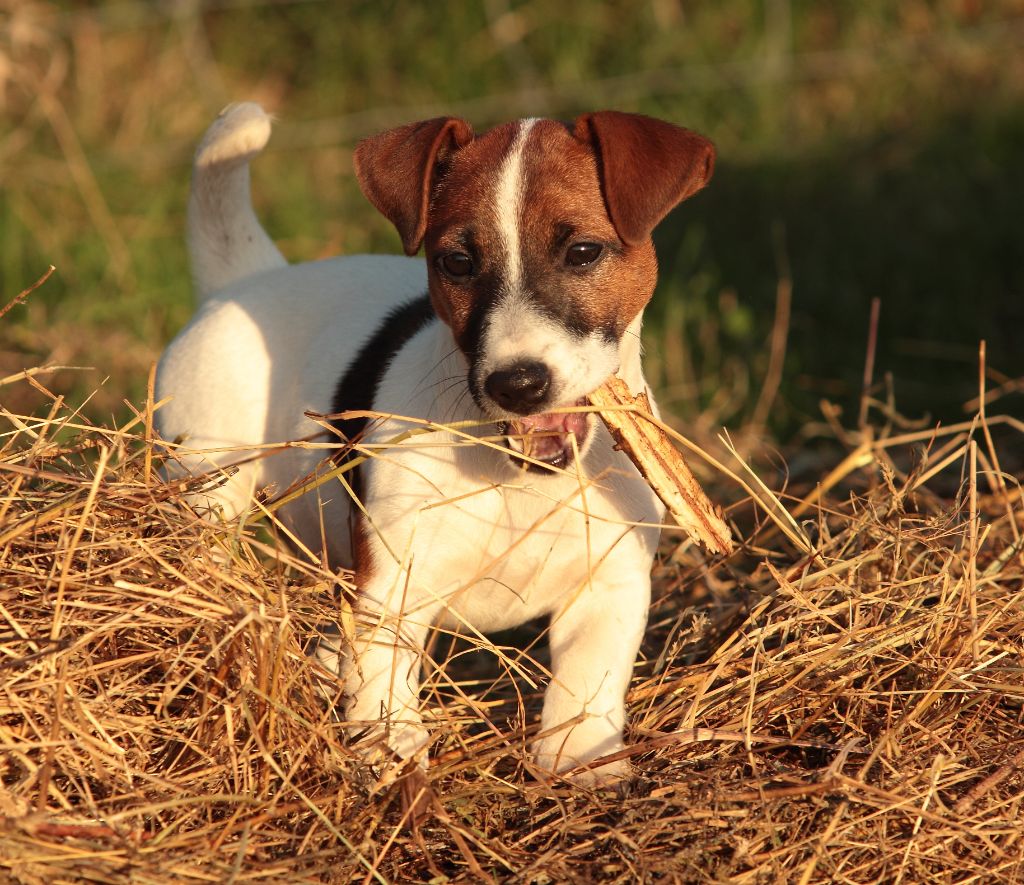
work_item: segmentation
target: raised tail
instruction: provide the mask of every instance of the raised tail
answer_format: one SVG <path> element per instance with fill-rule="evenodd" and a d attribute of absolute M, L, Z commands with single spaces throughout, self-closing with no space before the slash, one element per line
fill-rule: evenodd
<path fill-rule="evenodd" d="M 236 281 L 263 271 L 283 266 L 287 263 L 254 214 L 250 194 L 249 160 L 263 149 L 270 136 L 271 119 L 257 103 L 230 104 L 208 129 L 195 155 L 188 211 L 188 242 L 197 297 L 201 302 L 211 294 Z"/>

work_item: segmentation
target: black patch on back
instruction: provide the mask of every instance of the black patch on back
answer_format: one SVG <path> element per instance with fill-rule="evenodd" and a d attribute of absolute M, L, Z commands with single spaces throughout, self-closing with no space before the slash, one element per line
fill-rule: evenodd
<path fill-rule="evenodd" d="M 373 335 L 365 343 L 337 383 L 331 405 L 332 414 L 358 410 L 369 410 L 373 408 L 380 383 L 397 353 L 420 331 L 437 318 L 433 310 L 428 293 L 424 294 L 391 310 L 383 319 Z M 366 418 L 334 419 L 330 422 L 344 441 L 356 441 L 365 430 L 368 422 Z M 352 455 L 352 450 L 347 447 L 339 450 L 332 460 L 339 464 L 344 463 Z M 358 469 L 349 477 L 349 481 L 357 495 L 362 493 L 358 483 Z"/>

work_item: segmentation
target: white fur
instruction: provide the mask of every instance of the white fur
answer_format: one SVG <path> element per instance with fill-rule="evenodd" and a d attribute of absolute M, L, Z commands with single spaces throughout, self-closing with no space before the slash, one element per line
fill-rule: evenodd
<path fill-rule="evenodd" d="M 644 629 L 650 590 L 649 573 L 664 508 L 598 421 L 585 458 L 560 475 L 527 473 L 514 466 L 504 448 L 465 444 L 463 436 L 447 431 L 413 437 L 387 449 L 375 449 L 410 426 L 396 417 L 371 427 L 363 447 L 376 455 L 365 472 L 363 501 L 372 521 L 370 577 L 359 589 L 353 649 L 341 656 L 349 721 L 366 724 L 404 758 L 418 754 L 428 739 L 417 699 L 424 644 L 431 625 L 477 632 L 510 627 L 541 615 L 551 615 L 552 675 L 544 706 L 535 758 L 547 770 L 566 770 L 623 747 L 624 696 Z M 255 222 L 238 173 L 252 148 L 232 135 L 247 106 L 230 110 L 211 127 L 199 153 L 234 171 L 213 174 L 196 160 L 189 237 L 198 287 L 211 296 L 164 354 L 158 370 L 158 397 L 173 397 L 157 414 L 164 439 L 185 438 L 180 470 L 192 472 L 245 462 L 234 476 L 201 499 L 234 515 L 246 509 L 253 490 L 271 487 L 279 492 L 323 468 L 324 448 L 291 447 L 252 461 L 257 446 L 316 437 L 321 428 L 303 412 L 329 413 L 337 379 L 389 310 L 426 290 L 426 272 L 421 260 L 384 256 L 360 256 L 282 267 L 257 233 L 255 251 L 235 234 Z M 380 384 L 375 409 L 441 423 L 484 418 L 466 390 L 467 365 L 445 324 L 435 320 L 396 355 Z M 583 395 L 615 367 L 634 392 L 647 389 L 640 366 L 639 316 L 615 353 L 604 353 L 592 343 L 571 341 L 542 318 L 530 318 L 530 333 L 567 368 L 566 395 Z M 281 517 L 305 546 L 320 551 L 322 526 L 331 565 L 350 565 L 348 493 L 333 481 L 282 509 Z M 512 306 L 488 333 L 495 360 L 529 347 L 500 323 L 513 323 Z M 624 775 L 629 765 L 621 761 L 576 776 L 587 783 Z M 515 184 L 514 163 L 498 174 L 502 195 Z M 497 434 L 494 424 L 466 432 L 477 437 Z M 338 650 L 325 642 L 321 657 L 330 663 Z"/>
<path fill-rule="evenodd" d="M 520 122 L 516 137 L 498 175 L 494 198 L 494 205 L 497 216 L 498 229 L 502 237 L 504 256 L 504 277 L 507 293 L 518 293 L 521 284 L 522 268 L 520 234 L 520 223 L 523 193 L 522 166 L 523 152 L 531 130 L 537 120 L 530 118 Z"/>
<path fill-rule="evenodd" d="M 475 367 L 477 378 L 484 379 L 493 371 L 507 368 L 520 361 L 535 361 L 545 364 L 552 373 L 550 400 L 553 406 L 570 406 L 591 392 L 619 367 L 620 360 L 619 347 L 607 341 L 599 331 L 583 337 L 570 333 L 565 327 L 546 316 L 519 293 L 505 295 L 490 315 L 482 337 L 481 356 Z"/>

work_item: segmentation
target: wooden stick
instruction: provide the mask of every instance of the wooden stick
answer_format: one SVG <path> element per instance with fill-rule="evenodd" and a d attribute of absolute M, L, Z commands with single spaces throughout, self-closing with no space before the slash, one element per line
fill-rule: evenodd
<path fill-rule="evenodd" d="M 693 539 L 702 543 L 711 553 L 731 553 L 733 548 L 731 532 L 719 509 L 712 504 L 686 464 L 682 455 L 658 426 L 643 416 L 652 414 L 649 401 L 644 392 L 634 398 L 623 380 L 613 376 L 589 396 L 590 403 L 599 409 L 599 414 L 611 433 L 617 447 L 628 455 L 679 524 Z"/>

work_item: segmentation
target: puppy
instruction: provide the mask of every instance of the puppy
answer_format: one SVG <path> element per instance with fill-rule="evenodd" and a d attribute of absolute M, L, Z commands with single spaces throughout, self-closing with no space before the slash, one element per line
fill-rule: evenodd
<path fill-rule="evenodd" d="M 533 757 L 541 768 L 593 785 L 625 777 L 631 768 L 624 759 L 589 764 L 623 748 L 624 698 L 645 626 L 662 505 L 598 420 L 579 408 L 608 375 L 618 374 L 634 393 L 650 393 L 641 370 L 640 322 L 657 280 L 651 231 L 669 210 L 704 186 L 713 172 L 714 146 L 693 132 L 647 117 L 611 111 L 588 114 L 570 123 L 535 118 L 505 124 L 477 137 L 463 119 L 437 117 L 366 138 L 355 150 L 355 170 L 364 195 L 396 227 L 407 256 L 354 256 L 288 266 L 252 212 L 247 164 L 269 139 L 269 119 L 256 104 L 229 107 L 209 129 L 196 155 L 189 209 L 189 244 L 200 308 L 161 358 L 156 396 L 170 399 L 157 415 L 162 438 L 182 440 L 178 469 L 193 474 L 235 466 L 226 482 L 201 497 L 230 517 L 244 512 L 256 490 L 286 491 L 303 479 L 330 476 L 280 509 L 281 520 L 300 545 L 356 572 L 355 631 L 337 657 L 325 641 L 320 658 L 339 667 L 347 700 L 345 718 L 402 758 L 423 758 L 428 736 L 417 701 L 427 633 L 433 626 L 476 633 L 512 627 L 548 615 L 552 665 Z M 342 415 L 329 426 L 314 417 L 362 410 L 394 416 L 372 420 Z M 366 457 L 353 469 L 353 452 Z"/>

